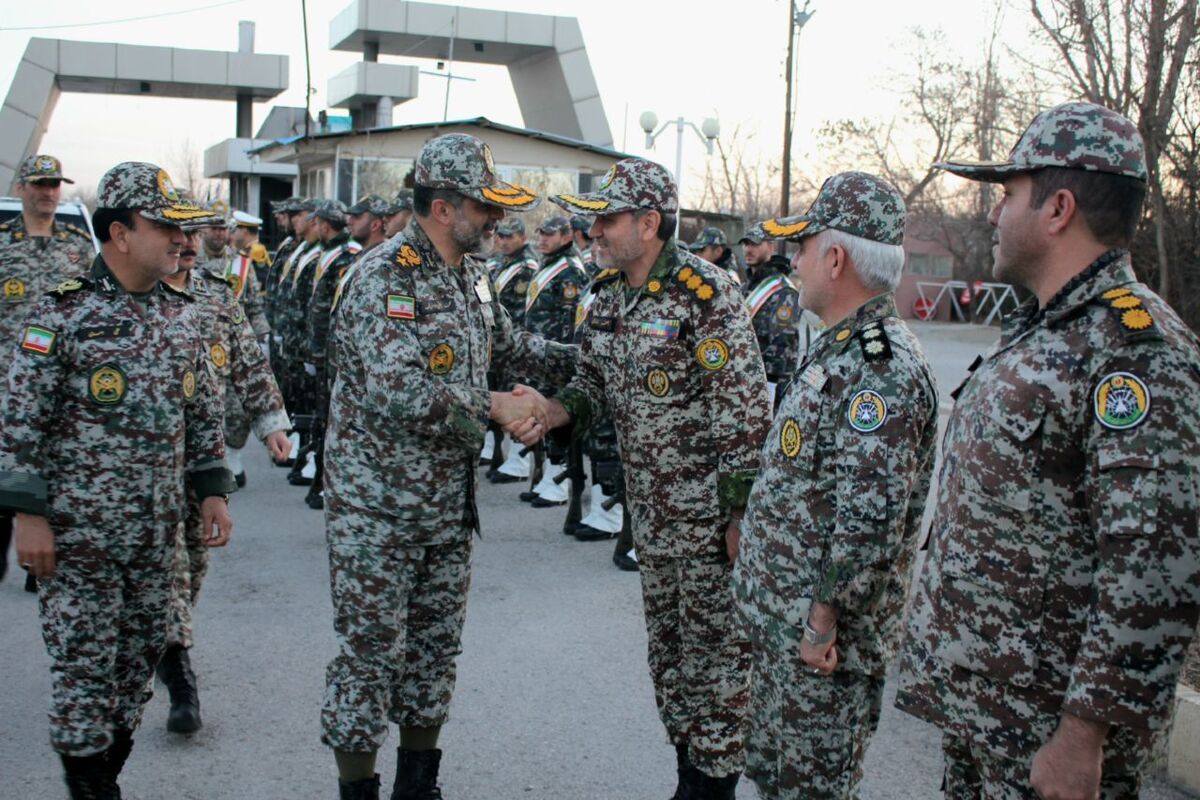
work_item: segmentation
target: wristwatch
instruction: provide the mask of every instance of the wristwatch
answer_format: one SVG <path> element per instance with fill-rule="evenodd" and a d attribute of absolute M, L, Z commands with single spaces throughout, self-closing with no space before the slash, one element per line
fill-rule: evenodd
<path fill-rule="evenodd" d="M 810 644 L 815 645 L 823 645 L 833 641 L 836 636 L 836 625 L 825 633 L 821 633 L 817 631 L 806 621 L 804 625 L 804 640 Z"/>

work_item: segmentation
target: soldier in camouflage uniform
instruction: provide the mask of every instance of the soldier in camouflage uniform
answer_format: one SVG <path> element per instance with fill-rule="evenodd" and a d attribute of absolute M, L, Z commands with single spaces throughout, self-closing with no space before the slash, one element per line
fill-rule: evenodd
<path fill-rule="evenodd" d="M 301 415 L 305 423 L 301 428 L 301 447 L 287 479 L 291 485 L 311 485 L 315 471 L 312 455 L 317 443 L 312 435 L 315 416 L 315 386 L 304 365 L 308 362 L 308 342 L 305 335 L 308 313 L 308 305 L 312 295 L 313 277 L 324 251 L 315 219 L 311 216 L 320 201 L 309 201 L 305 205 L 303 233 L 306 246 L 293 254 L 290 269 L 287 264 L 281 276 L 280 321 L 283 337 L 286 382 L 290 387 L 291 395 L 285 394 L 285 402 L 294 415 Z"/>
<path fill-rule="evenodd" d="M 1169 726 L 1179 671 L 1196 624 L 1200 592 L 1200 537 L 1197 532 L 1200 424 L 1192 410 L 1200 393 L 1200 343 L 1168 305 L 1135 277 L 1127 248 L 1141 216 L 1147 173 L 1144 145 L 1134 123 L 1113 111 L 1088 103 L 1068 103 L 1039 113 L 1005 161 L 980 164 L 949 162 L 938 167 L 973 180 L 1003 183 L 1004 193 L 988 219 L 996 228 L 994 277 L 1025 287 L 1035 295 L 1005 322 L 1000 340 L 958 388 L 943 442 L 942 474 L 928 553 L 914 597 L 902 661 L 897 705 L 943 730 L 947 798 L 1136 797 L 1154 733 Z"/>
<path fill-rule="evenodd" d="M 412 202 L 413 192 L 409 189 L 401 189 L 390 205 L 385 220 L 385 237 L 390 238 L 398 234 L 406 228 L 412 216 Z"/>
<path fill-rule="evenodd" d="M 575 213 L 570 220 L 574 242 L 589 279 L 593 280 L 601 271 L 591 254 L 592 241 L 588 233 L 591 226 L 591 219 Z"/>
<path fill-rule="evenodd" d="M 197 265 L 204 265 L 211 261 L 217 261 L 227 268 L 229 262 L 232 258 L 233 252 L 229 245 L 230 233 L 227 221 L 223 218 L 214 220 L 205 230 L 202 239 L 202 248 L 197 257 Z M 211 204 L 215 213 L 217 204 Z"/>
<path fill-rule="evenodd" d="M 497 302 L 506 309 L 514 326 L 524 329 L 526 297 L 530 282 L 540 269 L 540 260 L 526 240 L 526 229 L 524 223 L 515 217 L 509 217 L 500 222 L 496 227 L 497 257 L 495 268 L 491 275 L 495 286 Z M 499 466 L 489 469 L 487 477 L 493 484 L 519 482 L 529 477 L 529 455 L 519 455 L 522 447 L 511 441 L 507 457 Z M 495 462 L 494 448 L 501 445 L 503 431 L 491 425 L 480 459 Z M 498 377 L 493 373 L 489 379 L 492 388 L 499 388 Z"/>
<path fill-rule="evenodd" d="M 278 211 L 276 215 L 281 230 L 285 235 L 271 260 L 261 287 L 265 294 L 264 309 L 268 323 L 274 333 L 276 329 L 275 310 L 277 296 L 274 290 L 278 283 L 279 275 L 287 259 L 299 244 L 301 238 L 296 234 L 293 220 L 301 211 L 302 198 L 294 196 L 278 202 Z M 276 356 L 272 348 L 272 364 L 274 367 Z"/>
<path fill-rule="evenodd" d="M 30 303 L 68 277 L 80 274 L 90 265 L 94 252 L 91 234 L 81 228 L 56 222 L 55 215 L 61 195 L 61 183 L 74 183 L 63 176 L 61 164 L 56 158 L 46 155 L 36 155 L 24 160 L 18 172 L 17 192 L 22 202 L 22 212 L 10 221 L 0 224 L 0 285 L 4 293 L 0 305 L 0 334 L 5 342 L 16 340 Z M 0 580 L 7 572 L 7 555 L 11 539 L 12 516 L 0 511 Z M 27 581 L 27 589 L 37 591 L 30 577 Z"/>
<path fill-rule="evenodd" d="M 791 800 L 815 797 L 842 800 L 857 798 L 864 754 L 878 722 L 886 670 L 899 645 L 903 614 L 934 462 L 938 401 L 933 376 L 917 338 L 898 316 L 893 295 L 903 268 L 904 201 L 895 186 L 859 171 L 829 177 L 806 214 L 762 223 L 761 231 L 800 242 L 793 263 L 804 284 L 799 302 L 829 325 L 784 397 L 762 451 L 762 470 L 749 498 L 734 576 L 734 593 L 753 646 L 751 696 L 746 745 L 747 775 L 755 780 L 764 799 Z"/>
<path fill-rule="evenodd" d="M 201 228 L 189 225 L 185 227 L 185 243 L 179 257 L 179 271 L 165 280 L 171 287 L 196 299 L 191 308 L 202 337 L 202 344 L 216 378 L 220 405 L 227 417 L 232 406 L 247 420 L 256 438 L 264 442 L 275 460 L 285 460 L 288 449 L 287 430 L 291 427 L 279 389 L 228 280 L 210 267 L 195 268 Z M 164 653 L 156 672 L 169 691 L 171 706 L 166 728 L 173 733 L 193 733 L 202 726 L 198 691 L 188 652 L 193 645 L 192 615 L 209 562 L 208 547 L 204 539 L 199 502 L 189 490 L 186 515 L 175 559 L 175 585 Z"/>
<path fill-rule="evenodd" d="M 641 574 L 649 647 L 648 658 L 661 719 L 676 750 L 680 797 L 732 799 L 743 764 L 742 723 L 748 697 L 749 645 L 736 622 L 730 585 L 739 521 L 758 468 L 758 455 L 771 415 L 762 363 L 741 295 L 724 271 L 692 255 L 673 239 L 678 203 L 676 184 L 667 171 L 653 162 L 632 158 L 618 162 L 590 195 L 558 195 L 554 201 L 571 212 L 593 214 L 593 252 L 601 267 L 619 270 L 602 278 L 584 330 L 576 378 L 546 405 L 547 423 L 577 437 L 608 412 L 616 423 Z M 516 430 L 524 441 L 541 434 L 537 424 Z"/>
<path fill-rule="evenodd" d="M 537 248 L 541 256 L 540 270 L 529 280 L 525 301 L 524 330 L 555 342 L 569 343 L 574 340 L 576 310 L 589 281 L 574 244 L 569 220 L 565 216 L 556 215 L 544 220 L 537 230 Z M 551 441 L 544 451 L 539 450 L 534 453 L 535 463 L 532 473 L 530 490 L 521 494 L 520 498 L 536 507 L 562 506 L 568 499 L 567 481 L 555 482 L 566 465 L 567 451 Z M 542 459 L 549 462 L 542 467 Z"/>
<path fill-rule="evenodd" d="M 224 496 L 234 485 L 224 464 L 217 391 L 187 297 L 159 283 L 175 270 L 183 237 L 179 226 L 208 213 L 180 200 L 166 172 L 151 164 L 122 162 L 100 179 L 94 223 L 103 246 L 87 277 L 68 280 L 33 305 L 14 344 L 0 420 L 0 507 L 16 512 L 17 555 L 38 578 L 43 637 L 51 662 L 50 743 L 61 756 L 72 798 L 118 798 L 117 777 L 132 747 L 132 736 L 150 694 L 154 668 L 163 649 L 177 533 L 185 507 L 185 482 L 200 500 L 204 530 L 210 545 L 224 544 L 232 527 Z"/>
<path fill-rule="evenodd" d="M 725 270 L 736 284 L 744 283 L 735 256 L 728 244 L 728 239 L 722 230 L 714 226 L 706 226 L 694 242 L 688 245 L 688 249 L 697 256 Z"/>
<path fill-rule="evenodd" d="M 515 329 L 496 297 L 482 263 L 470 257 L 506 210 L 528 210 L 539 202 L 528 190 L 497 180 L 489 147 L 473 136 L 450 133 L 431 140 L 421 149 L 415 169 L 414 218 L 403 232 L 375 250 L 363 261 L 339 304 L 336 346 L 338 370 L 332 398 L 326 457 L 326 510 L 332 598 L 339 651 L 328 667 L 325 702 L 321 718 L 324 742 L 336 751 L 341 798 L 378 798 L 375 755 L 386 739 L 388 718 L 400 725 L 400 749 L 393 797 L 429 800 L 439 797 L 437 740 L 453 690 L 469 581 L 473 531 L 477 531 L 476 460 L 489 416 L 504 424 L 528 417 L 535 407 L 529 399 L 488 391 L 486 376 L 492 360 L 551 384 L 566 382 L 573 366 L 576 349 L 538 339 Z"/>
<path fill-rule="evenodd" d="M 297 264 L 308 254 L 316 239 L 315 232 L 306 215 L 316 207 L 314 202 L 302 199 L 297 205 L 299 210 L 290 216 L 295 242 L 284 258 L 276 258 L 274 264 L 278 268 L 268 291 L 275 309 L 275 320 L 272 327 L 271 342 L 271 351 L 275 361 L 272 365 L 287 408 L 294 414 L 302 413 L 296 399 L 299 389 L 293 367 L 294 360 L 286 346 L 291 338 L 289 331 L 296 325 L 296 316 L 293 309 L 292 279 L 295 273 Z M 293 463 L 298 454 L 301 435 L 294 430 L 289 436 L 292 446 L 288 461 Z"/>
<path fill-rule="evenodd" d="M 747 280 L 742 286 L 763 360 L 773 401 L 777 404 L 795 372 L 800 354 L 801 331 L 811 336 L 798 301 L 799 292 L 791 280 L 791 267 L 787 259 L 775 252 L 776 242 L 767 236 L 759 223 L 749 229 L 738 242 L 742 244 L 747 266 Z"/>
<path fill-rule="evenodd" d="M 312 277 L 312 294 L 307 306 L 305 325 L 306 354 L 304 368 L 310 380 L 314 399 L 314 418 L 312 435 L 315 446 L 313 457 L 316 467 L 314 478 L 305 500 L 310 509 L 321 510 L 324 506 L 322 492 L 324 437 L 329 409 L 330 383 L 326 363 L 333 300 L 340 280 L 362 249 L 361 245 L 350 237 L 350 231 L 346 227 L 346 209 L 340 201 L 324 199 L 310 215 L 317 228 L 323 248 Z"/>

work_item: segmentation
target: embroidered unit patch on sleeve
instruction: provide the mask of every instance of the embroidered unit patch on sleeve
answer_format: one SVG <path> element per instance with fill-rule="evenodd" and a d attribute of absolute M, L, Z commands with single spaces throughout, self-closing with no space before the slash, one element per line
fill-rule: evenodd
<path fill-rule="evenodd" d="M 193 370 L 189 369 L 184 372 L 182 380 L 182 386 L 184 397 L 190 399 L 195 396 L 197 385 L 196 380 L 196 376 Z"/>
<path fill-rule="evenodd" d="M 21 345 L 21 349 L 43 355 L 50 355 L 53 351 L 57 337 L 56 333 L 48 329 L 34 325 L 26 326 Z"/>
<path fill-rule="evenodd" d="M 723 340 L 714 337 L 705 339 L 698 344 L 696 351 L 696 357 L 699 364 L 706 370 L 715 371 L 724 367 L 728 361 L 728 347 Z"/>
<path fill-rule="evenodd" d="M 794 419 L 789 418 L 785 420 L 780 432 L 780 450 L 787 458 L 795 458 L 800 452 L 802 441 L 802 434 L 799 425 Z"/>
<path fill-rule="evenodd" d="M 864 433 L 870 433 L 881 427 L 887 419 L 888 409 L 886 402 L 882 396 L 876 392 L 868 389 L 860 391 L 853 396 L 848 407 L 847 417 L 850 425 L 854 430 Z"/>
<path fill-rule="evenodd" d="M 1094 412 L 1098 421 L 1106 427 L 1115 430 L 1125 430 L 1135 427 L 1145 419 L 1150 408 L 1151 394 L 1146 384 L 1133 374 L 1125 372 L 1115 372 L 1103 377 L 1098 383 L 1094 392 Z"/>
<path fill-rule="evenodd" d="M 127 388 L 127 380 L 123 371 L 117 366 L 113 364 L 105 364 L 93 370 L 89 378 L 89 398 L 97 404 L 105 406 L 119 403 L 125 395 Z M 193 378 L 193 393 L 194 391 L 194 376 Z"/>

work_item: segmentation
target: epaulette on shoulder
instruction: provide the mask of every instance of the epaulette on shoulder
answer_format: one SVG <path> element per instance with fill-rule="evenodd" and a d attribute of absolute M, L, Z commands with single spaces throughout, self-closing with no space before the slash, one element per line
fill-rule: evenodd
<path fill-rule="evenodd" d="M 856 336 L 865 362 L 870 363 L 890 360 L 893 356 L 891 344 L 883 325 L 876 320 L 868 323 L 857 332 Z"/>
<path fill-rule="evenodd" d="M 1127 341 L 1162 339 L 1162 333 L 1137 290 L 1137 284 L 1131 284 L 1110 289 L 1098 295 L 1096 301 L 1107 308 L 1117 326 Z"/>
<path fill-rule="evenodd" d="M 92 238 L 91 234 L 86 230 L 75 225 L 71 224 L 65 224 L 64 226 L 65 230 L 87 239 L 90 241 Z"/>
<path fill-rule="evenodd" d="M 718 269 L 697 258 L 688 260 L 675 274 L 674 279 L 680 283 L 698 299 L 704 302 L 710 301 L 715 293 L 713 275 L 708 271 Z"/>
<path fill-rule="evenodd" d="M 0 224 L 0 232 L 8 231 L 11 227 L 11 223 L 5 222 Z"/>
<path fill-rule="evenodd" d="M 395 262 L 398 266 L 406 268 L 414 268 L 422 264 L 422 260 L 420 255 L 416 249 L 410 244 L 406 242 L 400 245 L 396 252 L 395 258 Z"/>
<path fill-rule="evenodd" d="M 266 247 L 261 243 L 256 243 L 250 247 L 248 255 L 252 262 L 260 264 L 267 263 L 269 259 L 269 255 Z"/>
<path fill-rule="evenodd" d="M 196 299 L 193 295 L 187 291 L 176 288 L 165 281 L 160 281 L 160 285 L 168 294 L 190 301 Z"/>
<path fill-rule="evenodd" d="M 92 287 L 92 282 L 86 278 L 79 277 L 69 279 L 60 283 L 53 289 L 46 293 L 61 300 L 79 291 Z"/>
<path fill-rule="evenodd" d="M 593 285 L 598 285 L 612 280 L 616 278 L 620 275 L 620 270 L 611 268 L 600 271 L 593 279 Z"/>

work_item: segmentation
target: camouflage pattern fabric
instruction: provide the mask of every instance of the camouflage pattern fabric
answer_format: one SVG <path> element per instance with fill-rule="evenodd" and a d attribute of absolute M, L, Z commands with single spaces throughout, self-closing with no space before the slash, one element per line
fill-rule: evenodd
<path fill-rule="evenodd" d="M 607 415 L 614 421 L 624 468 L 633 538 L 641 564 L 650 667 L 663 723 L 674 743 L 687 742 L 691 761 L 706 774 L 717 776 L 740 772 L 742 761 L 741 726 L 745 708 L 748 674 L 747 643 L 734 622 L 723 537 L 732 509 L 743 507 L 758 468 L 758 451 L 771 416 L 764 375 L 749 319 L 737 290 L 721 271 L 670 241 L 666 243 L 643 288 L 629 289 L 621 272 L 602 272 L 581 335 L 580 361 L 575 378 L 558 396 L 572 417 L 576 437 Z"/>
<path fill-rule="evenodd" d="M 1135 278 L 1127 252 L 1114 249 L 1077 275 L 1040 311 L 1032 300 L 1006 321 L 1000 340 L 954 393 L 955 407 L 946 428 L 940 485 L 927 558 L 915 590 L 901 666 L 898 706 L 981 748 L 1008 759 L 1028 761 L 1054 730 L 1063 712 L 1113 725 L 1105 753 L 1117 755 L 1124 741 L 1137 750 L 1144 746 L 1120 732 L 1161 730 L 1170 720 L 1178 672 L 1196 624 L 1200 590 L 1200 538 L 1197 534 L 1197 473 L 1200 468 L 1200 423 L 1190 411 L 1200 390 L 1200 343 L 1169 306 Z"/>
<path fill-rule="evenodd" d="M 107 749 L 114 728 L 135 728 L 148 697 L 153 670 L 164 643 L 177 531 L 183 517 L 185 477 L 200 498 L 232 492 L 233 480 L 224 464 L 217 390 L 186 297 L 163 286 L 134 302 L 98 256 L 88 278 L 70 281 L 32 306 L 23 334 L 15 342 L 0 417 L 0 508 L 45 516 L 55 536 L 57 566 L 54 576 L 38 580 L 44 638 L 52 661 L 51 740 L 56 751 L 81 757 Z"/>
<path fill-rule="evenodd" d="M 382 218 L 389 214 L 391 204 L 381 196 L 372 194 L 360 197 L 358 201 L 347 209 L 345 213 L 348 215 L 354 215 L 366 212 L 371 214 L 377 217 Z"/>
<path fill-rule="evenodd" d="M 172 588 L 165 644 L 169 646 L 178 645 L 190 650 L 194 643 L 193 611 L 198 601 L 201 587 L 209 566 L 209 549 L 202 539 L 202 521 L 199 503 L 189 491 L 185 522 L 179 527 L 173 563 Z"/>
<path fill-rule="evenodd" d="M 820 339 L 784 397 L 762 451 L 762 466 L 747 507 L 733 582 L 734 594 L 755 646 L 751 684 L 765 683 L 751 705 L 746 763 L 762 789 L 776 789 L 776 797 L 855 797 L 861 774 L 861 758 L 877 721 L 883 676 L 899 644 L 904 608 L 934 463 L 938 406 L 934 379 L 917 338 L 898 317 L 891 293 L 870 300 Z M 840 662 L 832 678 L 812 676 L 797 655 L 811 601 L 838 608 L 837 645 Z M 828 724 L 847 723 L 868 728 L 833 729 L 815 722 L 811 714 L 791 714 L 798 707 L 828 718 Z M 842 700 L 866 705 L 839 709 L 826 704 Z"/>
<path fill-rule="evenodd" d="M 886 244 L 899 245 L 903 243 L 905 208 L 903 198 L 892 184 L 872 174 L 850 171 L 832 176 L 825 181 L 811 207 L 803 214 L 782 218 L 764 220 L 760 227 L 768 238 L 794 240 L 808 237 L 826 230 L 839 230 L 854 236 Z"/>
<path fill-rule="evenodd" d="M 1028 784 L 1032 759 L 1014 760 L 1005 758 L 967 740 L 945 735 L 943 739 L 944 773 L 944 797 L 948 800 L 975 800 L 982 797 L 999 800 L 1036 800 L 1037 795 Z M 1102 769 L 1099 800 L 1126 800 L 1139 797 L 1141 774 L 1145 767 L 1144 759 L 1129 758 L 1137 749 L 1123 743 L 1106 749 Z M 1117 736 L 1127 736 L 1130 731 L 1117 732 Z"/>
<path fill-rule="evenodd" d="M 588 285 L 588 280 L 577 251 L 573 244 L 568 244 L 564 248 L 543 257 L 540 269 L 530 278 L 526 293 L 523 326 L 526 331 L 556 342 L 569 343 L 573 340 L 577 306 Z"/>
<path fill-rule="evenodd" d="M 316 394 L 312 378 L 305 372 L 304 365 L 308 357 L 308 341 L 306 333 L 309 303 L 312 297 L 313 279 L 325 250 L 321 242 L 314 242 L 295 255 L 295 262 L 288 273 L 281 277 L 282 294 L 280 300 L 281 306 L 280 325 L 283 336 L 283 350 L 285 355 L 287 380 L 292 387 L 292 396 L 284 398 L 294 413 L 312 414 L 315 408 Z"/>
<path fill-rule="evenodd" d="M 470 532 L 478 529 L 476 465 L 491 409 L 487 378 L 492 358 L 547 384 L 565 383 L 574 369 L 576 348 L 547 342 L 515 329 L 499 303 L 482 263 L 467 256 L 459 268 L 445 264 L 415 217 L 403 232 L 372 251 L 355 269 L 354 278 L 340 300 L 334 343 L 337 367 L 325 446 L 325 503 L 339 653 L 327 672 L 328 688 L 322 722 L 324 740 L 336 749 L 375 750 L 382 741 L 385 711 L 420 725 L 440 724 L 448 703 L 466 599 Z M 395 560 L 419 558 L 428 566 L 402 584 Z M 405 639 L 405 673 L 398 674 L 392 648 Z M 399 613 L 404 607 L 428 609 L 423 619 Z M 375 604 L 380 608 L 378 624 L 362 610 Z"/>
<path fill-rule="evenodd" d="M 706 247 L 715 245 L 728 246 L 728 240 L 725 234 L 721 229 L 714 226 L 708 226 L 703 228 L 697 239 L 688 245 L 688 249 L 693 252 L 698 252 Z"/>
<path fill-rule="evenodd" d="M 264 287 L 264 311 L 271 329 L 271 335 L 269 341 L 269 355 L 271 369 L 280 381 L 282 390 L 282 379 L 284 368 L 281 310 L 282 302 L 280 280 L 286 264 L 303 242 L 293 236 L 288 236 L 280 246 L 272 260 Z"/>
<path fill-rule="evenodd" d="M 507 210 L 528 211 L 540 204 L 542 199 L 524 187 L 500 180 L 495 174 L 496 168 L 489 145 L 469 134 L 453 133 L 436 137 L 425 144 L 418 155 L 414 169 L 414 182 L 421 187 L 451 189 L 485 204 Z"/>
<path fill-rule="evenodd" d="M 720 270 L 677 247 L 673 239 L 667 242 L 644 287 L 629 291 L 621 274 L 613 272 L 598 279 L 597 293 L 582 334 L 579 369 L 570 386 L 558 394 L 573 419 L 577 436 L 607 411 L 613 415 L 625 464 L 635 539 L 639 554 L 657 558 L 706 557 L 725 552 L 721 534 L 731 508 L 743 507 L 758 469 L 758 449 L 772 418 L 761 359 L 741 296 Z"/>
<path fill-rule="evenodd" d="M 167 172 L 156 165 L 143 162 L 122 162 L 105 173 L 98 184 L 96 205 L 97 209 L 136 209 L 144 218 L 170 225 L 176 225 L 210 219 L 213 213 L 181 198 Z"/>
<path fill-rule="evenodd" d="M 33 183 L 44 181 L 55 180 L 70 184 L 74 184 L 73 180 L 64 177 L 61 162 L 55 157 L 43 154 L 38 154 L 26 158 L 19 167 L 17 178 L 18 182 Z"/>
<path fill-rule="evenodd" d="M 939 162 L 935 166 L 961 176 L 980 181 L 1001 182 L 1013 174 L 1051 167 L 1095 171 L 1126 176 L 1146 181 L 1148 177 L 1143 139 L 1134 124 L 1122 115 L 1098 105 L 1084 102 L 1069 102 L 1038 113 L 1004 162 Z"/>
<path fill-rule="evenodd" d="M 595 191 L 581 195 L 563 194 L 551 198 L 553 202 L 572 214 L 597 215 L 609 215 L 623 211 L 641 209 L 656 209 L 666 214 L 677 214 L 679 209 L 676 184 L 668 171 L 659 164 L 640 158 L 627 158 L 616 163 L 601 179 Z"/>
<path fill-rule="evenodd" d="M 388 212 L 388 216 L 405 211 L 412 211 L 413 193 L 411 189 L 401 189 L 389 205 Z"/>
<path fill-rule="evenodd" d="M 884 677 L 837 669 L 830 677 L 814 675 L 806 669 L 800 669 L 799 636 L 777 627 L 758 631 L 752 638 L 752 677 L 750 683 L 750 708 L 746 728 L 746 776 L 754 781 L 763 800 L 806 800 L 810 798 L 854 800 L 863 774 L 863 762 L 869 741 L 878 726 L 882 704 Z"/>
<path fill-rule="evenodd" d="M 640 547 L 638 552 L 648 644 L 648 660 L 659 714 L 672 744 L 687 743 L 690 762 L 704 773 L 716 777 L 737 773 L 743 770 L 743 724 L 749 697 L 750 643 L 739 635 L 735 609 L 729 591 L 731 566 L 723 554 L 706 558 L 648 558 Z M 713 534 L 723 535 L 724 523 L 712 524 Z"/>
<path fill-rule="evenodd" d="M 528 244 L 511 257 L 501 257 L 497 265 L 493 278 L 497 294 L 497 300 L 507 311 L 515 327 L 524 329 L 526 294 L 531 280 L 541 269 L 541 261 Z"/>
<path fill-rule="evenodd" d="M 5 341 L 14 341 L 21 335 L 23 321 L 33 302 L 68 278 L 78 276 L 87 271 L 95 254 L 91 235 L 84 229 L 54 221 L 50 237 L 30 236 L 26 230 L 23 215 L 19 214 L 8 222 L 0 223 L 0 336 Z"/>
<path fill-rule="evenodd" d="M 791 266 L 786 258 L 776 255 L 763 265 L 751 269 L 750 279 L 743 285 L 743 289 L 768 380 L 776 384 L 786 384 L 792 377 L 798 365 L 802 311 L 799 305 L 799 293 L 790 280 Z"/>
<path fill-rule="evenodd" d="M 456 679 L 455 659 L 461 652 L 461 635 L 470 581 L 471 529 L 460 526 L 452 533 L 453 541 L 441 545 L 364 548 L 358 542 L 394 538 L 393 526 L 365 513 L 344 514 L 329 529 L 330 579 L 339 652 L 327 668 L 325 698 L 321 715 L 323 743 L 340 751 L 371 752 L 381 749 L 387 738 L 389 720 L 402 727 L 435 727 L 445 723 Z"/>

